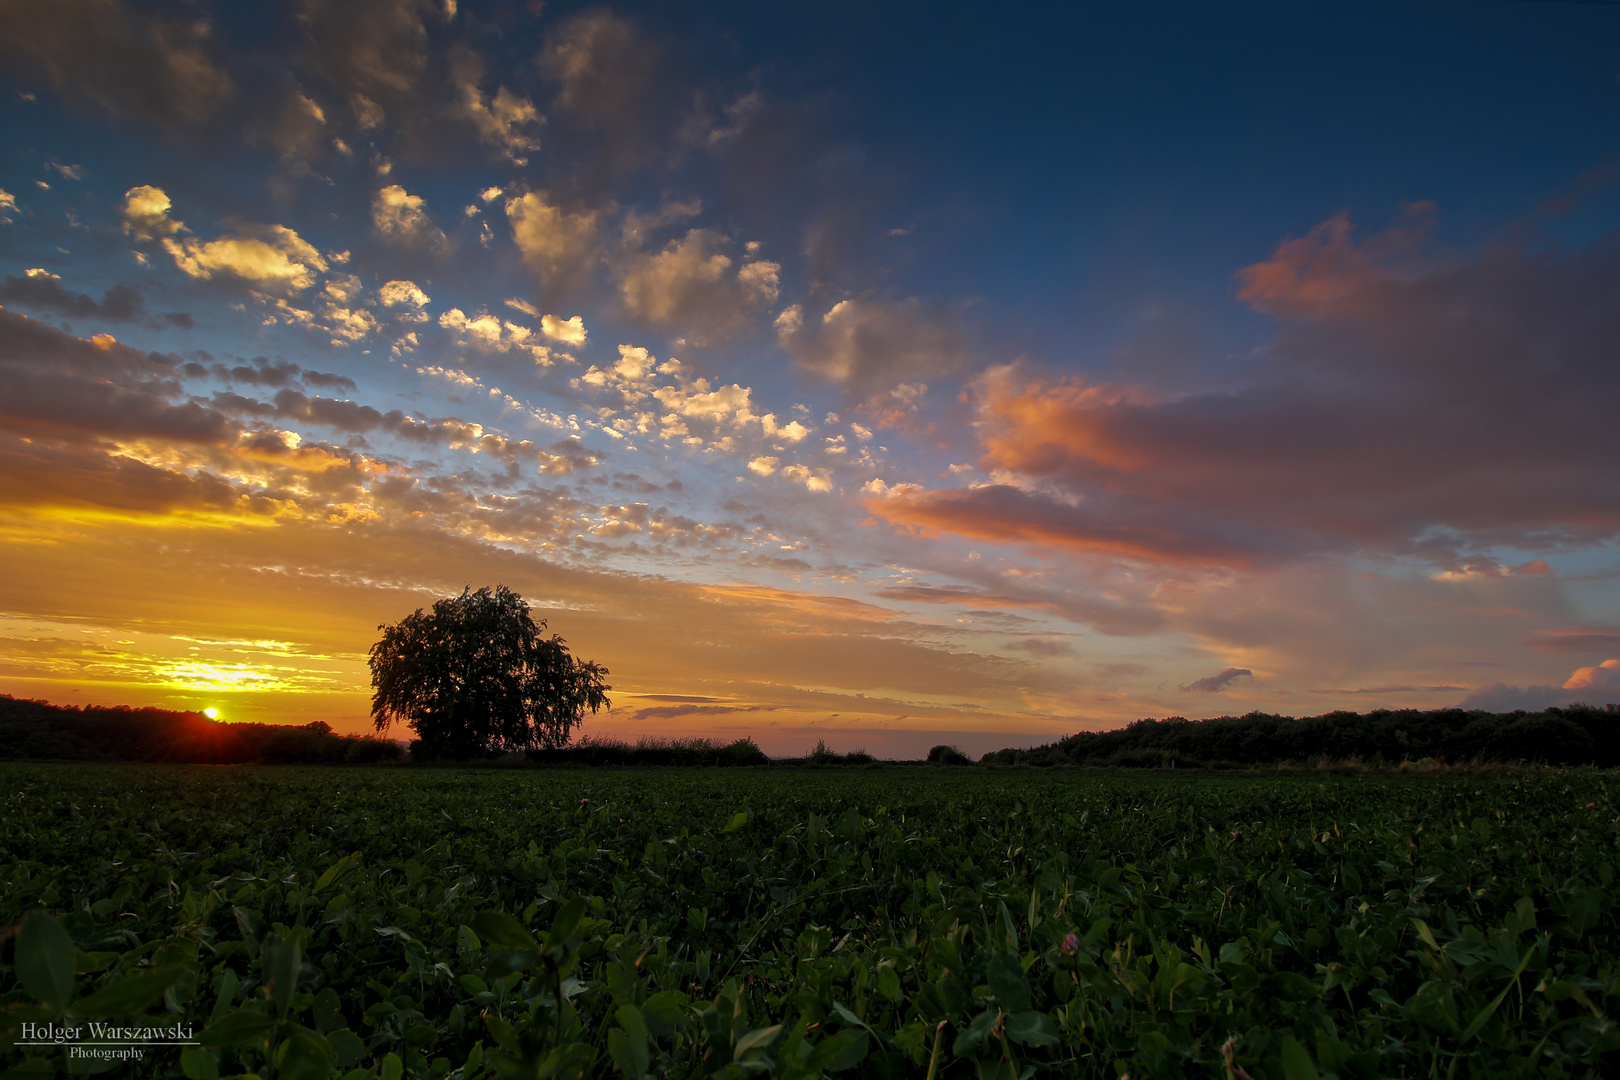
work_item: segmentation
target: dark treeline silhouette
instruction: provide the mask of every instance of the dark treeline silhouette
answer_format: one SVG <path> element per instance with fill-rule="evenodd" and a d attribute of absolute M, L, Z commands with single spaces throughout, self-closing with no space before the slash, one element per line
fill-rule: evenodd
<path fill-rule="evenodd" d="M 525 759 L 536 764 L 594 766 L 612 765 L 633 766 L 748 766 L 769 764 L 769 759 L 750 737 L 728 743 L 702 738 L 668 739 L 645 737 L 633 744 L 619 740 L 587 737 L 572 746 L 530 749 L 524 752 Z M 412 743 L 413 757 L 419 752 L 418 744 Z"/>
<path fill-rule="evenodd" d="M 1601 708 L 1577 704 L 1536 713 L 1517 712 L 1502 714 L 1458 709 L 1418 710 L 1377 710 L 1364 714 L 1341 711 L 1301 719 L 1260 712 L 1195 721 L 1180 717 L 1141 720 L 1116 730 L 1078 733 L 1047 745 L 1026 749 L 1009 748 L 985 754 L 981 763 L 997 765 L 1157 767 L 1251 766 L 1316 761 L 1359 761 L 1376 766 L 1427 759 L 1449 762 L 1536 762 L 1559 765 L 1620 766 L 1620 707 L 1611 704 Z"/>
<path fill-rule="evenodd" d="M 330 726 L 320 721 L 301 726 L 216 722 L 194 712 L 176 712 L 154 708 L 104 707 L 64 707 L 0 694 L 0 759 L 221 764 L 280 764 L 301 763 L 362 764 L 399 760 L 403 755 L 398 745 L 387 740 L 333 735 Z"/>

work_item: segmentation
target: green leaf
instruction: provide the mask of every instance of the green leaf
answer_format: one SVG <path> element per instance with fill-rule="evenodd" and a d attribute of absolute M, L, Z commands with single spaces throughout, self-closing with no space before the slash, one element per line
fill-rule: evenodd
<path fill-rule="evenodd" d="M 499 911 L 482 911 L 473 917 L 470 927 L 485 942 L 509 951 L 525 951 L 538 953 L 539 945 L 527 929 L 509 914 Z"/>
<path fill-rule="evenodd" d="M 219 1076 L 218 1066 L 212 1053 L 200 1046 L 190 1046 L 181 1050 L 180 1059 L 183 1074 L 190 1080 L 216 1080 Z"/>
<path fill-rule="evenodd" d="M 518 1031 L 512 1024 L 492 1012 L 484 1016 L 486 1026 L 491 1035 L 500 1046 L 509 1053 L 516 1055 L 521 1054 L 521 1044 Z"/>
<path fill-rule="evenodd" d="M 1283 1036 L 1279 1060 L 1286 1080 L 1320 1080 L 1319 1074 L 1306 1049 L 1292 1036 Z"/>
<path fill-rule="evenodd" d="M 360 863 L 360 854 L 356 852 L 341 858 L 322 874 L 313 887 L 312 892 L 318 894 L 355 868 Z"/>
<path fill-rule="evenodd" d="M 575 1042 L 554 1049 L 541 1064 L 537 1074 L 542 1080 L 552 1077 L 565 1078 L 579 1078 L 583 1080 L 590 1075 L 589 1069 L 595 1053 L 589 1045 Z"/>
<path fill-rule="evenodd" d="M 1012 954 L 999 950 L 991 956 L 987 969 L 987 977 L 991 990 L 1005 1012 L 1011 1013 L 1025 1009 L 1030 1002 L 1031 990 L 1023 968 Z"/>
<path fill-rule="evenodd" d="M 217 1048 L 242 1046 L 260 1042 L 275 1026 L 275 1019 L 264 1013 L 246 1009 L 238 1009 L 227 1013 L 209 1025 L 197 1038 L 204 1047 Z"/>
<path fill-rule="evenodd" d="M 998 1010 L 987 1009 L 974 1018 L 967 1028 L 961 1031 L 953 1045 L 953 1053 L 959 1057 L 970 1057 L 974 1055 L 989 1033 L 999 1014 Z"/>
<path fill-rule="evenodd" d="M 185 964 L 171 964 L 163 967 L 141 971 L 73 1002 L 69 1010 L 76 1015 L 91 1017 L 125 1015 L 137 1012 L 151 1005 L 186 974 L 187 968 Z"/>
<path fill-rule="evenodd" d="M 671 1037 L 679 1030 L 686 1018 L 685 1007 L 687 996 L 679 991 L 667 990 L 650 996 L 641 1006 L 640 1011 L 649 1033 L 658 1037 Z"/>
<path fill-rule="evenodd" d="M 401 1080 L 404 1071 L 402 1059 L 396 1054 L 388 1053 L 381 1061 L 381 1073 L 383 1080 Z"/>
<path fill-rule="evenodd" d="M 335 1061 L 333 1050 L 327 1040 L 314 1031 L 300 1026 L 294 1028 L 293 1033 L 281 1045 L 277 1053 L 277 1080 L 329 1080 Z"/>
<path fill-rule="evenodd" d="M 783 1025 L 778 1024 L 765 1028 L 752 1030 L 747 1032 L 738 1038 L 733 1048 L 733 1060 L 739 1060 L 751 1051 L 764 1049 L 772 1042 L 783 1029 Z"/>
<path fill-rule="evenodd" d="M 321 989 L 315 996 L 313 1004 L 313 1021 L 315 1030 L 324 1035 L 340 1027 L 343 1023 L 341 1012 L 341 1002 L 337 992 L 329 986 Z"/>
<path fill-rule="evenodd" d="M 587 902 L 584 897 L 576 896 L 565 903 L 560 909 L 555 917 L 548 941 L 554 948 L 574 936 L 583 917 Z"/>
<path fill-rule="evenodd" d="M 263 956 L 263 967 L 266 985 L 272 1002 L 280 1013 L 285 1014 L 290 1007 L 296 991 L 302 961 L 300 943 L 296 935 L 284 940 L 277 940 L 273 934 L 267 941 Z"/>
<path fill-rule="evenodd" d="M 98 972 L 104 970 L 120 957 L 117 952 L 83 952 L 75 951 L 75 974 L 85 974 Z"/>
<path fill-rule="evenodd" d="M 721 834 L 727 834 L 735 832 L 747 825 L 750 817 L 747 811 L 738 811 L 721 830 Z"/>
<path fill-rule="evenodd" d="M 877 989 L 885 998 L 892 1002 L 898 1002 L 902 995 L 901 983 L 897 970 L 891 965 L 885 965 L 878 968 L 876 977 Z"/>
<path fill-rule="evenodd" d="M 366 1051 L 365 1043 L 352 1031 L 345 1028 L 328 1033 L 326 1037 L 332 1048 L 337 1067 L 346 1068 L 357 1064 L 364 1058 Z"/>
<path fill-rule="evenodd" d="M 1006 1030 L 1008 1038 L 1021 1045 L 1030 1046 L 1056 1046 L 1060 1041 L 1057 1027 L 1047 1014 L 1037 1011 L 1032 1010 L 1017 1013 L 1009 1017 L 1006 1022 Z"/>
<path fill-rule="evenodd" d="M 18 931 L 15 948 L 15 966 L 18 978 L 26 989 L 39 1001 L 59 1011 L 65 1008 L 73 994 L 75 961 L 74 947 L 67 933 L 54 918 L 43 912 L 32 912 L 23 917 Z"/>
<path fill-rule="evenodd" d="M 617 1028 L 609 1029 L 607 1040 L 608 1051 L 616 1066 L 629 1080 L 640 1080 L 646 1072 L 649 1062 L 649 1052 L 645 1037 L 638 1039 L 630 1033 Z"/>
<path fill-rule="evenodd" d="M 818 1045 L 812 1059 L 819 1067 L 831 1072 L 843 1071 L 860 1063 L 866 1057 L 871 1045 L 869 1035 L 863 1031 L 842 1031 Z"/>

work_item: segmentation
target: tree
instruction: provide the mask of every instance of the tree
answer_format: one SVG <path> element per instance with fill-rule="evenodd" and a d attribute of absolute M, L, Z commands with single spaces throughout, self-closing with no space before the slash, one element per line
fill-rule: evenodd
<path fill-rule="evenodd" d="M 381 625 L 382 637 L 369 651 L 374 691 L 372 713 L 376 731 L 386 731 L 395 720 L 409 723 L 429 755 L 459 759 L 521 749 L 563 747 L 585 714 L 609 705 L 606 667 L 572 657 L 561 636 L 543 637 L 546 622 L 532 619 L 528 603 L 503 585 L 492 591 L 487 587 L 435 602 L 430 614 L 419 609 L 396 625 Z"/>

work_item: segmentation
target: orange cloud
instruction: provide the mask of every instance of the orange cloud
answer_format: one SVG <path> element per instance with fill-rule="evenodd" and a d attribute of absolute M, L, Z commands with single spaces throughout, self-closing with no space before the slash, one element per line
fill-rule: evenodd
<path fill-rule="evenodd" d="M 1611 300 L 1620 279 L 1620 249 L 1609 245 L 1566 257 L 1504 244 L 1469 259 L 1430 256 L 1425 246 L 1427 207 L 1417 206 L 1392 229 L 1357 243 L 1346 219 L 1335 218 L 1240 275 L 1245 300 L 1280 319 L 1280 338 L 1225 386 L 1171 398 L 1139 387 L 1035 376 L 1018 367 L 993 368 L 971 387 L 983 468 L 995 483 L 941 490 L 890 488 L 866 506 L 896 524 L 965 536 L 1156 561 L 1251 567 L 1334 552 L 1420 555 L 1448 568 L 1481 565 L 1480 549 L 1603 542 L 1620 534 L 1620 449 L 1606 435 L 1608 403 L 1620 397 L 1620 315 Z M 1517 576 L 1547 572 L 1544 561 L 1532 560 L 1512 570 Z M 1510 432 L 1558 431 L 1557 438 L 1515 439 Z"/>

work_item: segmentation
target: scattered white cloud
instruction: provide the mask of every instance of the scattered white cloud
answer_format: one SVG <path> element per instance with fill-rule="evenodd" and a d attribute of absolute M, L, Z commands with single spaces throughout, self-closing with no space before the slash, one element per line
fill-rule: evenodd
<path fill-rule="evenodd" d="M 430 303 L 430 297 L 411 280 L 395 279 L 387 282 L 378 289 L 378 299 L 386 307 L 408 306 L 420 309 Z"/>
<path fill-rule="evenodd" d="M 257 288 L 274 291 L 304 291 L 314 284 L 318 273 L 326 271 L 329 265 L 315 247 L 304 240 L 292 229 L 278 225 L 249 226 L 246 235 L 233 235 L 206 242 L 190 237 L 165 237 L 161 243 L 182 272 L 196 279 L 233 278 L 250 283 Z"/>
<path fill-rule="evenodd" d="M 169 196 L 160 188 L 147 185 L 141 185 L 127 190 L 121 212 L 125 229 L 137 240 L 148 240 L 171 236 L 183 229 L 183 223 L 169 218 L 168 213 L 172 206 Z"/>
<path fill-rule="evenodd" d="M 425 209 L 425 200 L 420 196 L 410 194 L 402 186 L 395 184 L 382 188 L 375 194 L 372 204 L 372 220 L 377 231 L 386 238 L 398 243 L 434 249 L 442 248 L 446 243 L 445 235 L 432 221 Z"/>
<path fill-rule="evenodd" d="M 548 314 L 542 317 L 541 322 L 542 332 L 550 339 L 577 346 L 585 344 L 587 335 L 582 316 L 575 315 L 565 320 L 557 316 Z"/>
<path fill-rule="evenodd" d="M 527 164 L 527 155 L 540 147 L 538 128 L 543 120 L 533 102 L 514 93 L 506 87 L 499 87 L 493 95 L 486 95 L 479 86 L 483 75 L 481 62 L 471 53 L 463 52 L 453 60 L 451 78 L 457 97 L 461 116 L 470 123 L 483 142 L 499 148 L 508 159 L 520 167 Z"/>
<path fill-rule="evenodd" d="M 438 321 L 441 327 L 456 334 L 461 343 L 470 345 L 482 351 L 503 353 L 520 352 L 526 353 L 544 367 L 553 364 L 552 350 L 542 345 L 533 344 L 534 332 L 531 328 L 482 312 L 470 316 L 458 307 L 453 307 L 441 315 Z"/>
<path fill-rule="evenodd" d="M 530 267 L 547 286 L 564 286 L 577 284 L 588 275 L 597 258 L 596 213 L 587 211 L 569 212 L 549 202 L 544 192 L 533 191 L 506 201 L 505 209 L 513 231 L 513 239 Z"/>

